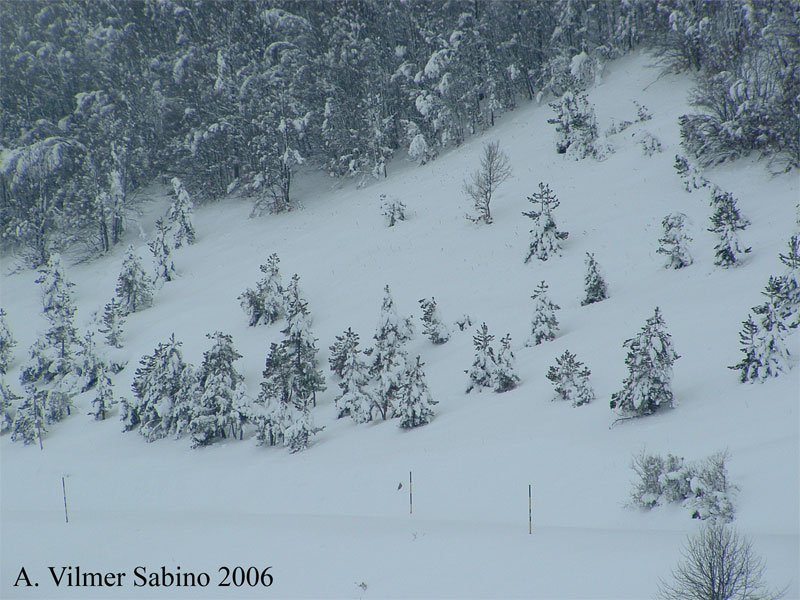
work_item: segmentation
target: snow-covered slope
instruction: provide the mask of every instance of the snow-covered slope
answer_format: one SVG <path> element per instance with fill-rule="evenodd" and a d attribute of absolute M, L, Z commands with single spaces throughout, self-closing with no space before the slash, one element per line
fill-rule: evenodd
<path fill-rule="evenodd" d="M 738 269 L 714 267 L 708 190 L 686 193 L 672 166 L 678 146 L 677 116 L 687 111 L 687 78 L 659 75 L 643 54 L 609 64 L 604 81 L 589 92 L 602 128 L 636 116 L 635 100 L 647 106 L 654 117 L 609 138 L 617 150 L 606 161 L 572 161 L 554 152 L 548 106 L 527 105 L 503 117 L 497 126 L 422 168 L 395 160 L 386 179 L 360 188 L 315 176 L 299 186 L 300 210 L 249 220 L 250 201 L 231 197 L 195 211 L 198 243 L 173 254 L 180 277 L 160 290 L 153 308 L 129 316 L 126 327 L 127 368 L 114 378 L 116 395 L 128 396 L 137 360 L 174 332 L 188 361 L 199 365 L 214 330 L 232 333 L 250 392 L 256 394 L 270 342 L 280 339 L 281 324 L 249 329 L 236 297 L 260 277 L 258 266 L 277 251 L 285 278 L 296 272 L 310 307 L 323 365 L 335 336 L 351 326 L 368 345 L 377 322 L 384 285 L 389 284 L 401 315 L 414 314 L 418 333 L 408 346 L 410 356 L 421 354 L 438 415 L 430 425 L 404 432 L 392 421 L 361 425 L 335 418 L 336 381 L 326 368 L 328 387 L 313 415 L 325 428 L 304 453 L 260 447 L 253 438 L 192 450 L 187 439 L 146 442 L 135 432 L 123 434 L 117 417 L 98 423 L 87 416 L 89 397 L 80 398 L 71 417 L 50 429 L 43 452 L 2 439 L 2 598 L 240 597 L 433 598 L 645 598 L 656 594 L 658 578 L 668 576 L 686 536 L 700 527 L 683 508 L 662 506 L 647 513 L 628 507 L 632 455 L 644 449 L 696 459 L 727 448 L 731 480 L 738 486 L 736 524 L 766 561 L 768 582 L 800 598 L 798 369 L 763 384 L 741 384 L 727 366 L 739 361 L 737 331 L 770 275 L 783 269 L 777 258 L 796 224 L 797 175 L 770 176 L 763 163 L 749 159 L 714 169 L 705 176 L 734 195 L 751 225 L 741 237 L 753 250 Z M 608 401 L 626 374 L 622 342 L 636 333 L 659 305 L 679 356 L 674 373 L 675 409 L 615 426 Z M 420 334 L 418 299 L 435 295 L 443 316 L 451 322 L 466 313 L 499 337 L 510 331 L 522 384 L 507 394 L 465 394 L 474 331 L 455 332 L 449 344 L 434 346 Z M 493 200 L 491 226 L 472 224 L 460 183 L 477 166 L 483 142 L 500 140 L 514 171 Z M 524 264 L 530 224 L 521 214 L 540 181 L 548 182 L 562 203 L 555 213 L 559 228 L 570 232 L 562 257 Z M 17 341 L 15 371 L 43 324 L 34 272 L 20 272 L 2 279 L 2 303 Z M 99 261 L 70 267 L 81 328 L 113 295 L 122 249 Z M 545 372 L 567 348 L 590 368 L 597 401 L 579 408 L 555 402 Z M 689 216 L 694 265 L 668 271 L 656 251 L 663 216 L 679 210 Z M 554 341 L 526 349 L 534 287 L 544 279 L 559 310 L 560 333 Z M 69 565 L 128 574 L 120 588 L 55 588 L 47 569 Z M 134 588 L 136 566 L 210 573 L 208 588 Z M 217 587 L 220 566 L 271 567 L 274 583 L 270 589 Z M 581 308 L 585 252 L 594 252 L 609 285 L 609 300 Z M 380 194 L 400 199 L 411 211 L 409 220 L 387 229 L 380 214 Z M 664 151 L 647 158 L 637 142 L 643 130 L 658 136 Z M 22 566 L 39 588 L 12 587 Z M 71 521 L 64 523 L 61 476 L 65 476 Z M 533 535 L 528 534 L 528 484 L 533 488 Z M 414 475 L 414 513 L 408 507 L 408 471 Z M 163 197 L 151 207 L 155 215 L 166 210 Z"/>

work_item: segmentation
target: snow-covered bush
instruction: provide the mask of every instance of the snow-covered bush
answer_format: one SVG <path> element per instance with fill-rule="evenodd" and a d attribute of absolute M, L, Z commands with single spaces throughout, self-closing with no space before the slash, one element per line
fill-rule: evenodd
<path fill-rule="evenodd" d="M 394 198 L 387 198 L 386 194 L 381 194 L 380 198 L 381 202 L 381 214 L 384 216 L 386 227 L 392 227 L 400 221 L 405 221 L 407 217 L 406 208 L 405 204 L 398 199 Z"/>

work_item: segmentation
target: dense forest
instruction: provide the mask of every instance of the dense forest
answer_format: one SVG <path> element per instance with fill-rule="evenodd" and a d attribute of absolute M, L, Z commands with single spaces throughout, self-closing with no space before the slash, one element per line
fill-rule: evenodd
<path fill-rule="evenodd" d="M 324 1 L 80 0 L 40 1 L 8 0 L 0 4 L 0 103 L 0 224 L 4 251 L 16 253 L 32 266 L 43 265 L 55 251 L 90 256 L 106 252 L 119 243 L 139 190 L 158 176 L 178 177 L 197 199 L 215 199 L 236 189 L 253 196 L 257 212 L 281 212 L 292 207 L 292 182 L 301 163 L 339 177 L 385 177 L 396 153 L 425 164 L 444 148 L 458 144 L 522 102 L 557 98 L 593 84 L 605 62 L 638 47 L 652 49 L 666 70 L 691 70 L 699 74 L 692 101 L 698 112 L 680 119 L 681 134 L 688 157 L 703 167 L 758 152 L 780 171 L 800 165 L 800 7 L 790 0 L 603 0 L 453 1 L 383 0 Z"/>

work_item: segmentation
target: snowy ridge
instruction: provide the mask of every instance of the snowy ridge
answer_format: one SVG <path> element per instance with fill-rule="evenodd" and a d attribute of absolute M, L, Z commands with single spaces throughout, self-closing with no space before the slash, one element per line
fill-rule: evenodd
<path fill-rule="evenodd" d="M 76 564 L 94 571 L 172 568 L 213 574 L 222 566 L 274 566 L 271 590 L 239 588 L 235 597 L 320 598 L 647 598 L 656 594 L 658 577 L 667 577 L 683 541 L 699 525 L 682 509 L 668 505 L 645 512 L 629 507 L 632 456 L 643 449 L 698 459 L 724 449 L 730 451 L 729 475 L 738 488 L 735 525 L 753 539 L 771 585 L 800 598 L 800 516 L 799 369 L 761 384 L 741 384 L 727 367 L 739 361 L 737 332 L 770 276 L 783 271 L 778 256 L 796 226 L 797 175 L 770 176 L 758 161 L 742 160 L 704 173 L 716 186 L 733 193 L 750 225 L 740 236 L 753 250 L 736 269 L 715 268 L 709 189 L 686 192 L 672 165 L 679 148 L 677 117 L 687 111 L 688 78 L 659 75 L 639 53 L 608 65 L 602 84 L 588 92 L 601 129 L 636 117 L 636 99 L 654 116 L 607 138 L 616 150 L 603 161 L 575 161 L 555 153 L 551 110 L 543 103 L 505 114 L 495 127 L 422 167 L 393 163 L 392 176 L 362 188 L 327 189 L 324 181 L 298 182 L 299 211 L 249 220 L 250 202 L 235 196 L 195 210 L 196 243 L 172 253 L 178 276 L 157 292 L 153 307 L 129 316 L 124 330 L 128 368 L 114 377 L 115 395 L 128 397 L 137 361 L 174 332 L 188 361 L 199 367 L 213 331 L 231 333 L 249 393 L 256 396 L 269 345 L 279 340 L 286 321 L 250 328 L 236 298 L 261 277 L 258 267 L 275 251 L 285 282 L 296 272 L 309 307 L 328 386 L 312 414 L 323 429 L 304 453 L 257 446 L 253 438 L 191 450 L 188 437 L 146 443 L 137 432 L 123 434 L 116 414 L 104 423 L 90 420 L 89 394 L 78 398 L 72 416 L 49 429 L 43 452 L 2 438 L 2 598 L 234 597 L 225 588 L 150 590 L 129 585 L 116 589 L 56 589 L 45 582 L 46 566 Z M 422 356 L 436 416 L 431 424 L 403 432 L 395 420 L 359 425 L 336 417 L 337 381 L 327 368 L 328 346 L 348 327 L 359 333 L 364 346 L 371 345 L 385 284 L 390 286 L 399 316 L 414 315 L 416 333 L 407 346 L 409 357 Z M 674 365 L 675 408 L 610 428 L 615 416 L 607 404 L 626 374 L 624 340 L 636 334 L 658 305 L 680 358 Z M 473 334 L 484 320 L 496 341 L 510 332 L 521 385 L 505 394 L 466 392 Z M 33 271 L 2 277 L 2 304 L 17 342 L 11 382 L 43 323 Z M 471 223 L 461 183 L 477 166 L 483 142 L 498 140 L 513 171 L 492 200 L 493 225 Z M 541 181 L 549 184 L 561 203 L 555 214 L 558 229 L 569 232 L 560 257 L 526 263 L 531 221 L 522 216 Z M 122 248 L 96 262 L 69 267 L 81 330 L 112 296 L 122 260 Z M 579 408 L 555 401 L 546 372 L 567 349 L 588 366 L 597 400 Z M 694 265 L 669 271 L 657 251 L 663 217 L 685 212 Z M 474 326 L 437 347 L 421 335 L 419 299 L 433 296 L 446 323 L 470 314 Z M 561 326 L 554 340 L 526 348 L 533 308 L 532 293 L 545 280 Z M 582 307 L 586 252 L 592 252 L 608 285 L 609 299 Z M 403 201 L 409 218 L 388 229 L 381 214 L 380 195 Z M 10 587 L 22 564 L 44 581 L 36 590 Z M 647 157 L 639 142 L 647 133 L 659 139 L 663 150 Z M 527 533 L 527 485 L 534 487 L 534 535 Z M 71 523 L 64 524 L 60 478 L 66 476 Z M 414 475 L 414 515 L 408 515 L 408 471 Z M 152 217 L 164 214 L 166 201 L 157 198 Z M 135 241 L 140 256 L 149 258 L 144 242 Z M 792 336 L 793 354 L 799 356 L 797 333 Z"/>

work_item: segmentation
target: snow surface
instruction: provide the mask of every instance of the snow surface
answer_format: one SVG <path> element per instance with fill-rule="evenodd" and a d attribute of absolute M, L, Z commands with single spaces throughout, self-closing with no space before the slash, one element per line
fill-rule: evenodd
<path fill-rule="evenodd" d="M 2 439 L 0 598 L 23 598 L 649 598 L 677 562 L 683 541 L 701 525 L 677 505 L 643 512 L 626 506 L 632 483 L 631 456 L 643 449 L 697 459 L 728 448 L 730 479 L 738 486 L 736 524 L 764 559 L 770 586 L 787 587 L 787 598 L 800 598 L 800 460 L 798 406 L 800 368 L 763 384 L 741 384 L 726 366 L 739 362 L 738 331 L 770 275 L 783 270 L 777 258 L 795 226 L 798 175 L 770 176 L 763 161 L 743 160 L 705 173 L 709 180 L 735 195 L 743 215 L 753 223 L 741 237 L 753 250 L 736 269 L 714 267 L 708 189 L 687 193 L 671 165 L 679 147 L 677 117 L 687 111 L 688 78 L 660 75 L 641 54 L 610 63 L 602 84 L 590 91 L 602 132 L 612 121 L 635 119 L 634 99 L 647 106 L 654 117 L 609 138 L 617 150 L 604 161 L 572 161 L 556 152 L 547 104 L 526 106 L 501 118 L 497 126 L 421 168 L 395 159 L 388 177 L 360 189 L 309 175 L 297 185 L 300 210 L 249 220 L 250 202 L 234 196 L 195 210 L 198 243 L 173 253 L 179 277 L 158 292 L 154 307 L 130 316 L 125 326 L 128 367 L 114 378 L 116 396 L 127 396 L 138 359 L 175 331 L 187 361 L 199 366 L 213 330 L 232 333 L 251 395 L 256 393 L 270 342 L 280 339 L 284 322 L 250 329 L 236 297 L 260 277 L 259 267 L 273 251 L 279 253 L 284 282 L 296 271 L 309 306 L 328 383 L 313 416 L 325 429 L 303 453 L 257 446 L 253 438 L 192 450 L 188 438 L 147 443 L 135 432 L 123 434 L 117 416 L 98 423 L 89 418 L 90 393 L 78 398 L 72 417 L 51 427 L 42 451 Z M 370 346 L 386 283 L 402 317 L 414 313 L 418 332 L 408 345 L 409 355 L 421 354 L 438 415 L 430 425 L 404 432 L 394 420 L 357 426 L 349 419 L 335 420 L 336 381 L 327 369 L 328 346 L 349 326 Z M 677 408 L 609 428 L 615 416 L 607 402 L 626 374 L 623 341 L 637 333 L 658 304 L 679 355 L 673 374 Z M 497 340 L 510 331 L 522 385 L 506 394 L 465 393 L 474 330 L 484 320 Z M 483 142 L 497 139 L 510 158 L 514 173 L 493 198 L 493 225 L 471 224 L 460 183 L 478 164 Z M 43 322 L 34 272 L 9 273 L 3 266 L 2 303 L 18 343 L 9 383 L 16 384 L 16 373 Z M 540 181 L 548 182 L 562 203 L 555 215 L 559 228 L 570 233 L 561 257 L 524 264 L 530 222 L 520 214 Z M 80 328 L 112 298 L 125 244 L 103 259 L 66 268 L 74 282 Z M 590 368 L 597 401 L 579 408 L 556 402 L 545 372 L 567 348 Z M 657 250 L 663 216 L 679 210 L 687 215 L 694 265 L 667 271 Z M 529 296 L 542 279 L 559 307 L 560 332 L 554 341 L 525 349 L 533 303 Z M 467 312 L 475 326 L 437 347 L 420 334 L 418 299 L 432 296 L 450 324 Z M 92 571 L 126 571 L 126 585 L 120 588 L 55 588 L 46 567 L 69 565 Z M 210 573 L 209 588 L 134 588 L 132 572 L 135 566 Z M 268 588 L 216 588 L 219 566 L 272 566 L 274 585 Z M 585 251 L 593 252 L 609 286 L 609 300 L 582 307 Z M 380 194 L 400 199 L 409 209 L 410 219 L 386 229 L 380 211 Z M 635 138 L 644 129 L 660 139 L 664 151 L 647 158 Z M 170 201 L 162 194 L 140 224 L 147 233 Z M 41 585 L 36 588 L 11 587 L 21 566 Z M 533 486 L 533 535 L 528 535 L 528 484 Z M 408 471 L 414 476 L 414 513 L 408 514 Z M 70 522 L 64 523 L 61 476 L 66 480 Z M 146 257 L 144 240 L 132 240 Z"/>

